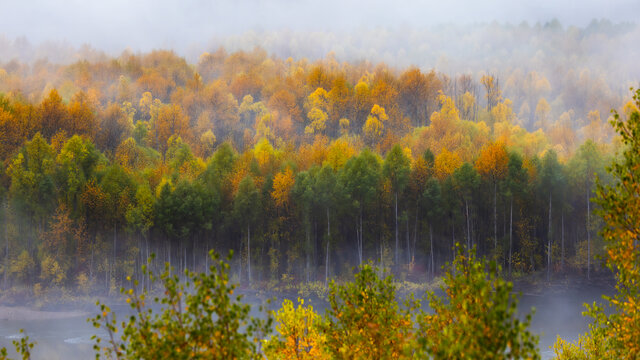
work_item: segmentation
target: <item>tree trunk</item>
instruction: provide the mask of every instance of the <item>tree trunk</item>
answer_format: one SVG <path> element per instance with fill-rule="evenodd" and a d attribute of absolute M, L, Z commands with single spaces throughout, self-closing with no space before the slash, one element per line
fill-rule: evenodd
<path fill-rule="evenodd" d="M 359 252 L 360 266 L 362 266 L 363 260 L 363 222 L 362 209 L 360 209 L 360 226 L 359 237 L 360 235 L 359 244 Z"/>
<path fill-rule="evenodd" d="M 563 208 L 561 215 L 561 233 L 562 231 L 561 238 L 561 270 L 564 271 L 564 259 L 565 255 L 564 236 L 564 210 Z"/>
<path fill-rule="evenodd" d="M 409 218 L 407 213 L 406 222 L 406 231 L 407 251 L 407 263 L 411 263 L 412 258 L 412 254 L 410 246 L 410 241 L 409 222 Z"/>
<path fill-rule="evenodd" d="M 247 236 L 247 241 L 248 255 L 247 259 L 248 277 L 249 285 L 250 287 L 252 282 L 251 265 L 251 256 L 250 237 L 250 225 L 248 225 Z"/>
<path fill-rule="evenodd" d="M 114 225 L 114 229 L 113 248 L 113 262 L 112 260 L 113 266 L 113 276 L 114 280 L 116 279 L 117 271 L 116 261 L 117 241 L 117 223 L 115 223 Z"/>
<path fill-rule="evenodd" d="M 466 216 L 467 234 L 467 256 L 470 256 L 471 243 L 470 228 L 469 210 L 468 201 L 469 200 L 465 199 Z"/>
<path fill-rule="evenodd" d="M 513 197 L 511 197 L 510 206 L 510 214 L 509 235 L 509 261 L 508 265 L 509 271 L 509 275 L 511 275 L 512 267 L 512 230 L 513 210 Z"/>
<path fill-rule="evenodd" d="M 9 258 L 9 239 L 7 230 L 8 226 L 8 217 L 9 213 L 8 206 L 8 202 L 5 202 L 4 207 L 4 224 L 5 256 L 3 276 L 3 289 L 7 290 L 8 286 L 8 280 Z"/>
<path fill-rule="evenodd" d="M 419 216 L 418 218 L 419 208 L 417 202 L 416 205 L 416 218 L 414 226 L 414 235 L 412 249 L 415 257 L 416 249 L 417 238 L 418 228 L 418 222 Z"/>
<path fill-rule="evenodd" d="M 306 280 L 307 284 L 309 282 L 310 274 L 309 275 L 310 269 L 310 249 L 310 231 L 308 228 L 307 232 L 306 241 L 306 252 L 305 250 L 306 256 Z"/>
<path fill-rule="evenodd" d="M 359 261 L 359 264 L 363 263 L 362 262 L 362 258 L 360 246 L 360 234 L 359 221 L 360 221 L 359 217 L 357 217 L 355 226 L 356 228 L 356 237 L 357 249 L 357 253 Z"/>
<path fill-rule="evenodd" d="M 494 181 L 494 249 L 497 249 L 497 181 Z"/>
<path fill-rule="evenodd" d="M 329 263 L 329 254 L 330 246 L 329 248 L 330 240 L 330 219 L 329 208 L 327 208 L 327 239 L 326 250 L 325 271 L 325 288 L 327 287 L 328 283 Z"/>
<path fill-rule="evenodd" d="M 90 261 L 89 270 L 89 277 L 90 283 L 93 283 L 93 275 L 94 259 L 95 239 L 95 235 L 92 235 L 91 238 L 91 245 L 90 243 L 91 249 Z"/>
<path fill-rule="evenodd" d="M 433 279 L 435 273 L 434 256 L 433 239 L 433 235 L 432 226 L 430 222 L 429 226 L 430 236 L 430 246 L 431 266 L 431 273 Z"/>
<path fill-rule="evenodd" d="M 399 242 L 398 237 L 398 200 L 397 191 L 395 194 L 395 260 L 396 266 L 399 265 L 398 242 Z"/>
<path fill-rule="evenodd" d="M 456 252 L 455 235 L 455 223 L 453 213 L 452 216 L 452 247 L 453 261 L 455 261 L 456 256 Z"/>
<path fill-rule="evenodd" d="M 590 245 L 591 241 L 590 230 L 590 207 L 589 190 L 587 190 L 587 222 L 586 226 L 587 236 L 587 276 L 590 281 L 590 264 L 591 252 Z"/>
<path fill-rule="evenodd" d="M 551 261 L 551 254 L 552 250 L 551 246 L 552 232 L 552 199 L 551 194 L 550 192 L 549 201 L 549 223 L 548 238 L 547 259 L 547 281 L 550 281 Z"/>

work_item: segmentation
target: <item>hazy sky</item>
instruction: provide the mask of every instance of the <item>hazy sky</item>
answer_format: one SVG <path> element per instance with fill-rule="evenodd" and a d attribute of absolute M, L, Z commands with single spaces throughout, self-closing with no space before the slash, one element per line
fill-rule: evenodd
<path fill-rule="evenodd" d="M 640 0 L 535 0 L 531 1 L 499 0 L 445 0 L 435 1 L 403 0 L 391 1 L 371 0 L 367 1 L 341 0 L 314 1 L 308 0 L 124 0 L 0 0 L 3 16 L 0 22 L 0 33 L 11 39 L 25 35 L 33 44 L 48 40 L 65 41 L 75 46 L 87 43 L 102 50 L 117 51 L 127 47 L 137 50 L 147 50 L 160 47 L 181 50 L 193 44 L 203 44 L 214 37 L 218 38 L 252 31 L 288 29 L 292 30 L 341 32 L 360 29 L 409 27 L 416 28 L 445 23 L 465 24 L 496 21 L 517 24 L 525 20 L 532 24 L 557 18 L 563 24 L 583 26 L 595 18 L 606 18 L 615 22 L 635 21 L 640 14 Z"/>

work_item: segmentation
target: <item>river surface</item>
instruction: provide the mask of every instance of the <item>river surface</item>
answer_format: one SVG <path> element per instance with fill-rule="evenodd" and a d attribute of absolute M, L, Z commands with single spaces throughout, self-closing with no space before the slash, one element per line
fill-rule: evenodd
<path fill-rule="evenodd" d="M 529 311 L 534 306 L 536 310 L 532 320 L 531 331 L 540 335 L 540 349 L 543 359 L 550 359 L 554 352 L 550 349 L 558 335 L 567 340 L 576 340 L 579 334 L 583 333 L 587 330 L 590 319 L 582 316 L 584 310 L 583 303 L 602 302 L 601 294 L 611 294 L 611 287 L 604 285 L 583 284 L 578 286 L 565 285 L 548 286 L 542 290 L 529 292 L 522 290 L 519 309 L 523 313 Z M 88 315 L 78 315 L 55 319 L 41 318 L 31 316 L 27 319 L 14 318 L 9 320 L 0 320 L 0 346 L 6 347 L 11 355 L 14 355 L 12 341 L 20 338 L 19 330 L 24 329 L 30 340 L 38 342 L 32 353 L 32 359 L 36 360 L 45 359 L 50 360 L 63 359 L 67 360 L 84 359 L 94 359 L 93 340 L 90 339 L 94 334 L 105 335 L 102 330 L 96 329 L 86 320 Z M 116 306 L 115 311 L 122 315 L 126 312 L 126 307 Z M 316 303 L 313 307 L 322 312 L 323 306 Z M 119 316 L 120 320 L 125 317 Z"/>

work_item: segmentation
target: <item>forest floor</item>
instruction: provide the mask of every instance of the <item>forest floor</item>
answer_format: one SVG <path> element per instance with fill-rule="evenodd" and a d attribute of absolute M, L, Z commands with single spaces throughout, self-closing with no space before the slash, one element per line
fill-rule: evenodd
<path fill-rule="evenodd" d="M 0 291 L 0 320 L 31 319 L 54 319 L 72 317 L 92 314 L 97 311 L 96 300 L 111 306 L 127 308 L 124 296 L 120 294 L 108 295 L 104 294 L 84 295 L 72 293 L 67 290 L 50 289 L 39 296 L 35 296 L 32 291 L 25 288 L 13 288 L 6 291 Z M 541 271 L 510 280 L 514 282 L 514 292 L 522 294 L 523 298 L 552 297 L 559 297 L 579 301 L 615 293 L 615 278 L 608 272 L 594 273 L 589 281 L 584 274 L 565 273 L 563 274 L 555 273 L 550 281 L 546 281 L 546 272 Z M 267 299 L 274 300 L 268 308 L 278 308 L 284 298 L 294 300 L 298 297 L 312 299 L 316 306 L 323 308 L 325 304 L 327 291 L 302 291 L 303 286 L 295 286 L 288 291 L 259 289 L 240 286 L 237 293 L 244 295 L 244 301 L 253 305 L 264 304 Z M 400 299 L 411 293 L 418 298 L 426 299 L 424 295 L 427 288 L 434 291 L 438 295 L 442 294 L 440 287 L 443 279 L 437 278 L 429 283 L 396 282 Z M 525 300 L 523 305 L 530 301 Z"/>
<path fill-rule="evenodd" d="M 69 311 L 45 311 L 23 306 L 6 306 L 0 305 L 0 320 L 7 320 L 11 321 L 20 320 L 28 321 L 33 320 L 45 320 L 62 319 L 89 315 L 89 313 L 81 310 Z"/>

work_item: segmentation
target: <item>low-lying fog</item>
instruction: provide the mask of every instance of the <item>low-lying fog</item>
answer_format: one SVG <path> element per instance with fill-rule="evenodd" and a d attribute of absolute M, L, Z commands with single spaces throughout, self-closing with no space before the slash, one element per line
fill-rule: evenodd
<path fill-rule="evenodd" d="M 45 359 L 49 360 L 64 359 L 70 360 L 94 358 L 92 335 L 103 334 L 101 330 L 97 330 L 85 320 L 94 313 L 72 312 L 49 312 L 33 313 L 25 309 L 18 309 L 18 314 L 14 308 L 0 307 L 0 345 L 10 349 L 9 353 L 14 355 L 12 341 L 20 338 L 19 330 L 23 328 L 31 340 L 37 342 L 32 355 L 33 360 Z M 523 314 L 530 311 L 532 306 L 536 309 L 532 320 L 531 331 L 540 335 L 539 348 L 543 359 L 552 358 L 553 352 L 550 348 L 554 343 L 558 335 L 569 341 L 575 341 L 579 335 L 587 331 L 590 318 L 582 317 L 583 303 L 602 302 L 602 294 L 612 295 L 612 287 L 603 283 L 585 283 L 579 284 L 556 284 L 546 287 L 542 290 L 530 291 L 522 289 L 519 310 Z M 116 305 L 111 308 L 122 318 L 129 311 L 126 305 Z M 246 300 L 254 306 L 252 314 L 259 315 L 257 311 L 258 300 L 247 295 Z M 324 313 L 325 304 L 312 300 L 312 304 L 317 312 Z M 281 299 L 274 303 L 279 304 Z"/>

